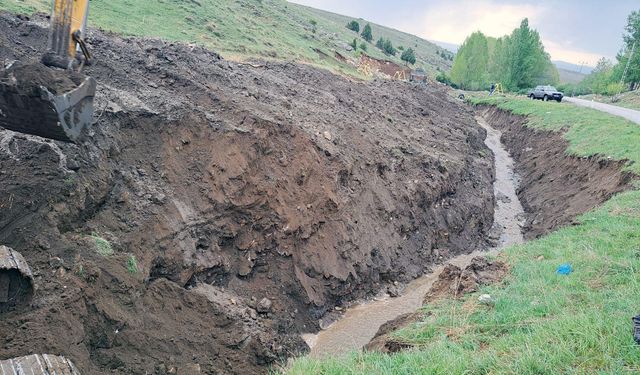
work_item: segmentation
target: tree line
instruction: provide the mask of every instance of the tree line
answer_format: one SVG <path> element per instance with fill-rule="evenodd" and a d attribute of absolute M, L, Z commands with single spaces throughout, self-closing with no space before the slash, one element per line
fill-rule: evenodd
<path fill-rule="evenodd" d="M 526 17 L 517 28 L 509 35 L 498 38 L 487 37 L 480 30 L 468 36 L 456 54 L 449 78 L 441 74 L 438 80 L 451 82 L 463 89 L 474 90 L 488 89 L 492 83 L 500 82 L 505 89 L 512 91 L 517 91 L 535 86 L 539 84 L 557 84 L 559 80 L 558 71 L 551 61 L 548 53 L 546 53 L 539 34 L 536 30 L 530 28 Z"/>

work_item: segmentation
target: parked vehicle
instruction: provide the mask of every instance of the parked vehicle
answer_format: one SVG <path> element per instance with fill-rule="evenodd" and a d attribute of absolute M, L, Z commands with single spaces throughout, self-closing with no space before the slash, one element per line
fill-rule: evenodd
<path fill-rule="evenodd" d="M 557 102 L 561 102 L 563 98 L 563 93 L 559 91 L 553 86 L 547 86 L 541 85 L 528 92 L 528 97 L 531 99 L 540 99 L 544 101 L 552 100 L 556 100 Z"/>

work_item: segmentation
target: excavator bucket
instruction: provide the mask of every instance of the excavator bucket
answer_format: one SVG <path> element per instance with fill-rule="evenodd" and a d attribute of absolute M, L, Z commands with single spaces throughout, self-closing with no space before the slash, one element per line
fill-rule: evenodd
<path fill-rule="evenodd" d="M 84 129 L 91 124 L 93 113 L 93 101 L 97 85 L 95 79 L 87 77 L 78 87 L 70 91 L 57 95 L 52 94 L 48 89 L 42 86 L 31 92 L 21 92 L 16 85 L 0 81 L 0 126 L 13 131 L 30 134 L 61 141 L 72 142 L 76 141 Z"/>

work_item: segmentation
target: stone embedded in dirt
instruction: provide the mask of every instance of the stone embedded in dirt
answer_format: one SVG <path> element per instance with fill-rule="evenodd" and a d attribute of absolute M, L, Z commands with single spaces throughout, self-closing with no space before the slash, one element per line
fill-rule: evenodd
<path fill-rule="evenodd" d="M 323 134 L 324 138 L 329 141 L 332 141 L 333 138 L 331 133 L 328 131 L 324 131 Z"/>
<path fill-rule="evenodd" d="M 271 300 L 267 298 L 263 298 L 258 304 L 257 307 L 257 311 L 260 313 L 267 313 L 271 311 L 272 307 L 272 302 Z"/>

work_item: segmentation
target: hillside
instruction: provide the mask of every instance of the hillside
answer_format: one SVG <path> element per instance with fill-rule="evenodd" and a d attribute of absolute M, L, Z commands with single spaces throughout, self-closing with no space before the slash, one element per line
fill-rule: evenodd
<path fill-rule="evenodd" d="M 125 0 L 91 1 L 90 27 L 96 27 L 126 35 L 159 37 L 167 40 L 197 43 L 213 49 L 227 59 L 244 60 L 253 58 L 287 60 L 305 63 L 325 68 L 336 72 L 356 75 L 360 52 L 353 51 L 348 44 L 358 37 L 358 44 L 364 41 L 356 34 L 344 27 L 351 18 L 277 0 L 256 1 L 252 0 L 191 0 L 187 1 L 169 0 L 129 1 Z M 451 61 L 437 54 L 444 50 L 423 39 L 372 23 L 374 41 L 381 36 L 390 38 L 395 46 L 413 47 L 416 51 L 417 64 L 434 76 L 437 68 L 450 69 Z M 0 9 L 19 13 L 49 12 L 50 0 L 0 0 Z M 367 54 L 379 59 L 387 58 L 401 65 L 400 55 L 388 58 L 372 44 L 368 44 Z M 360 20 L 362 28 L 366 22 Z"/>
<path fill-rule="evenodd" d="M 571 83 L 575 84 L 581 82 L 586 76 L 586 75 L 575 71 L 569 70 L 562 68 L 557 68 L 558 70 L 559 75 L 560 83 Z"/>

